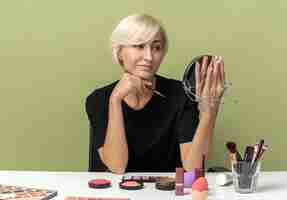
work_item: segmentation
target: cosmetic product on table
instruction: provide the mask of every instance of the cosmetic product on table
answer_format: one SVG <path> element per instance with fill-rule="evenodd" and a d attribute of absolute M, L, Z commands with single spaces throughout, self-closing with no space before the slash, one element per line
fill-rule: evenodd
<path fill-rule="evenodd" d="M 232 175 L 227 173 L 220 173 L 216 175 L 216 181 L 215 181 L 217 186 L 227 186 L 231 184 L 232 184 Z"/>
<path fill-rule="evenodd" d="M 267 150 L 268 150 L 268 145 L 264 144 L 260 153 L 259 154 L 258 160 L 261 160 L 264 152 Z"/>
<path fill-rule="evenodd" d="M 119 187 L 122 189 L 129 190 L 139 190 L 143 188 L 144 186 L 143 182 L 136 181 L 132 181 L 126 180 L 128 181 L 122 181 L 119 183 Z"/>
<path fill-rule="evenodd" d="M 194 170 L 186 172 L 184 174 L 184 188 L 192 188 L 192 185 L 194 182 L 198 177 L 196 177 L 196 174 Z"/>
<path fill-rule="evenodd" d="M 235 191 L 239 193 L 251 193 L 256 191 L 258 180 L 259 174 L 261 169 L 260 162 L 256 162 L 255 168 L 251 163 L 252 162 L 240 161 L 232 166 L 233 183 L 234 185 Z"/>
<path fill-rule="evenodd" d="M 51 190 L 36 188 L 25 187 L 21 186 L 7 185 L 0 184 L 0 199 L 3 200 L 9 199 L 10 200 L 18 199 L 33 200 L 37 199 L 38 200 L 48 200 L 58 195 L 56 190 Z"/>
<path fill-rule="evenodd" d="M 199 178 L 193 183 L 192 188 L 192 200 L 206 200 L 208 196 L 208 183 L 206 178 L 205 177 L 201 177 Z"/>
<path fill-rule="evenodd" d="M 260 154 L 262 156 L 261 152 L 264 144 L 264 140 L 262 139 L 261 139 L 258 146 L 258 149 L 255 155 L 253 156 L 255 157 L 252 161 L 254 162 L 251 162 L 252 166 L 255 167 L 257 162 L 260 158 Z"/>
<path fill-rule="evenodd" d="M 181 196 L 184 195 L 184 169 L 182 168 L 176 168 L 176 178 L 175 189 L 175 193 L 177 196 Z"/>
<path fill-rule="evenodd" d="M 254 147 L 252 146 L 247 146 L 244 154 L 244 159 L 243 160 L 247 162 L 251 162 L 253 158 L 254 152 Z"/>
<path fill-rule="evenodd" d="M 174 190 L 175 188 L 175 179 L 173 178 L 165 177 L 161 177 L 163 178 L 158 178 L 155 184 L 155 188 L 159 190 L 163 190 L 167 191 Z"/>
<path fill-rule="evenodd" d="M 242 161 L 242 158 L 240 154 L 237 150 L 237 147 L 235 142 L 228 142 L 227 141 L 226 146 L 229 151 L 229 154 L 232 165 L 234 164 L 238 161 Z"/>
<path fill-rule="evenodd" d="M 200 177 L 204 177 L 205 175 L 205 155 L 202 156 L 201 168 L 194 168 L 194 169 L 190 171 L 186 171 L 184 174 L 184 188 L 192 188 L 192 184 Z"/>
<path fill-rule="evenodd" d="M 94 180 L 90 180 L 88 183 L 89 187 L 92 188 L 96 188 L 98 189 L 103 188 L 107 188 L 111 186 L 111 181 L 106 179 L 92 179 Z"/>
<path fill-rule="evenodd" d="M 167 176 L 166 177 L 160 176 L 140 176 L 134 175 L 130 176 L 128 175 L 124 175 L 122 178 L 123 181 L 137 181 L 141 182 L 148 183 L 156 182 L 158 180 L 156 179 L 167 178 L 171 178 Z"/>
<path fill-rule="evenodd" d="M 67 198 L 66 196 L 64 200 L 130 200 L 129 198 L 125 198 L 109 197 L 80 197 L 72 196 L 68 196 Z"/>
<path fill-rule="evenodd" d="M 264 144 L 264 140 L 262 138 L 258 143 L 252 146 L 248 145 L 245 150 L 244 157 L 242 160 L 238 160 L 234 155 L 237 151 L 239 155 L 239 153 L 236 148 L 236 144 L 232 142 L 228 142 L 226 145 L 231 155 L 230 157 L 232 165 L 232 173 L 234 188 L 236 192 L 241 193 L 252 193 L 256 191 L 259 176 L 261 168 L 261 161 L 263 153 L 268 149 L 268 146 Z M 222 179 L 222 184 L 224 182 Z M 221 182 L 221 181 L 218 180 L 218 182 Z"/>
<path fill-rule="evenodd" d="M 192 188 L 192 185 L 196 180 L 197 179 L 204 176 L 204 170 L 200 168 L 196 168 L 192 170 L 184 173 L 184 187 L 187 188 Z"/>

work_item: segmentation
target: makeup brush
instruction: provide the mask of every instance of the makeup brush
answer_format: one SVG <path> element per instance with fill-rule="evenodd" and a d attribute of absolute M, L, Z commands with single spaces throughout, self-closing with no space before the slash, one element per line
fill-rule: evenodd
<path fill-rule="evenodd" d="M 232 164 L 236 164 L 238 160 L 239 161 L 242 161 L 242 158 L 240 154 L 237 150 L 236 147 L 236 143 L 232 142 L 228 142 L 227 141 L 226 146 L 229 151 L 230 155 L 230 157 Z"/>
<path fill-rule="evenodd" d="M 267 150 L 268 150 L 269 146 L 265 144 L 264 144 L 260 153 L 259 154 L 258 160 L 261 160 L 262 158 L 263 153 Z"/>
<path fill-rule="evenodd" d="M 247 162 L 251 162 L 253 158 L 254 151 L 254 147 L 252 146 L 247 146 L 244 154 L 244 159 L 243 160 Z"/>
<path fill-rule="evenodd" d="M 259 144 L 257 142 L 254 146 L 254 150 L 253 157 L 251 163 L 254 163 L 258 150 L 258 148 Z"/>
<path fill-rule="evenodd" d="M 153 91 L 154 93 L 163 98 L 165 98 L 167 97 L 160 92 L 148 85 L 144 85 L 147 86 L 145 87 Z M 124 72 L 129 74 L 132 75 L 134 75 L 132 73 L 126 70 L 124 70 Z M 142 79 L 148 81 L 150 80 Z"/>
<path fill-rule="evenodd" d="M 259 143 L 257 152 L 256 153 L 255 158 L 251 164 L 251 165 L 253 169 L 256 168 L 257 162 L 259 159 L 260 153 L 262 150 L 263 144 L 264 146 L 264 141 L 262 138 Z"/>
<path fill-rule="evenodd" d="M 165 98 L 167 97 L 158 91 L 154 89 L 152 89 L 153 92 L 163 98 Z"/>
<path fill-rule="evenodd" d="M 254 146 L 254 153 L 252 161 L 252 163 L 254 163 L 257 153 L 258 153 L 259 143 L 256 143 Z M 261 150 L 261 152 L 259 152 L 259 158 L 257 159 L 261 159 L 263 153 L 267 150 L 268 150 L 268 146 L 269 147 L 267 144 L 263 144 L 263 146 Z"/>
<path fill-rule="evenodd" d="M 261 139 L 258 146 L 258 150 L 255 157 L 254 162 L 254 163 L 257 162 L 258 159 L 261 151 L 262 151 L 262 148 L 264 144 L 264 140 L 262 139 Z"/>

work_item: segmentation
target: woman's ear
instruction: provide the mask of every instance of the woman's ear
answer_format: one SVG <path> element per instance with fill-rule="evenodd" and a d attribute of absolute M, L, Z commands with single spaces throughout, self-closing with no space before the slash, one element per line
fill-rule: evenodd
<path fill-rule="evenodd" d="M 123 59 L 122 52 L 122 48 L 119 47 L 117 54 L 118 62 L 122 67 L 123 65 Z"/>
<path fill-rule="evenodd" d="M 122 62 L 123 58 L 122 60 L 122 53 L 121 49 L 119 49 L 117 55 L 119 62 Z"/>
<path fill-rule="evenodd" d="M 124 65 L 123 64 L 121 52 L 121 50 L 120 46 L 113 46 L 112 49 L 113 62 L 116 64 Z"/>

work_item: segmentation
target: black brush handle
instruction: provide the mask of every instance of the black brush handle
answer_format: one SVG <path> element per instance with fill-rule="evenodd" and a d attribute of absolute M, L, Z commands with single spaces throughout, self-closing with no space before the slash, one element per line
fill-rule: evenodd
<path fill-rule="evenodd" d="M 254 152 L 254 147 L 252 146 L 247 146 L 245 152 L 244 157 L 244 161 L 249 162 L 251 162 L 253 158 Z"/>
<path fill-rule="evenodd" d="M 238 151 L 236 151 L 236 160 L 239 161 L 243 161 L 242 157 Z"/>

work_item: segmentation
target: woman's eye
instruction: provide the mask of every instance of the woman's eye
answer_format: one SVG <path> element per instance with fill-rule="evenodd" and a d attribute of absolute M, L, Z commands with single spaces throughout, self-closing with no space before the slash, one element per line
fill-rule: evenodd
<path fill-rule="evenodd" d="M 161 51 L 162 49 L 161 45 L 157 45 L 153 47 L 155 48 L 154 49 L 157 51 Z"/>
<path fill-rule="evenodd" d="M 134 48 L 140 49 L 144 49 L 145 47 L 145 45 L 141 44 L 137 45 L 133 45 Z"/>
<path fill-rule="evenodd" d="M 162 46 L 160 45 L 153 45 L 152 48 L 154 51 L 161 51 L 162 50 Z"/>

